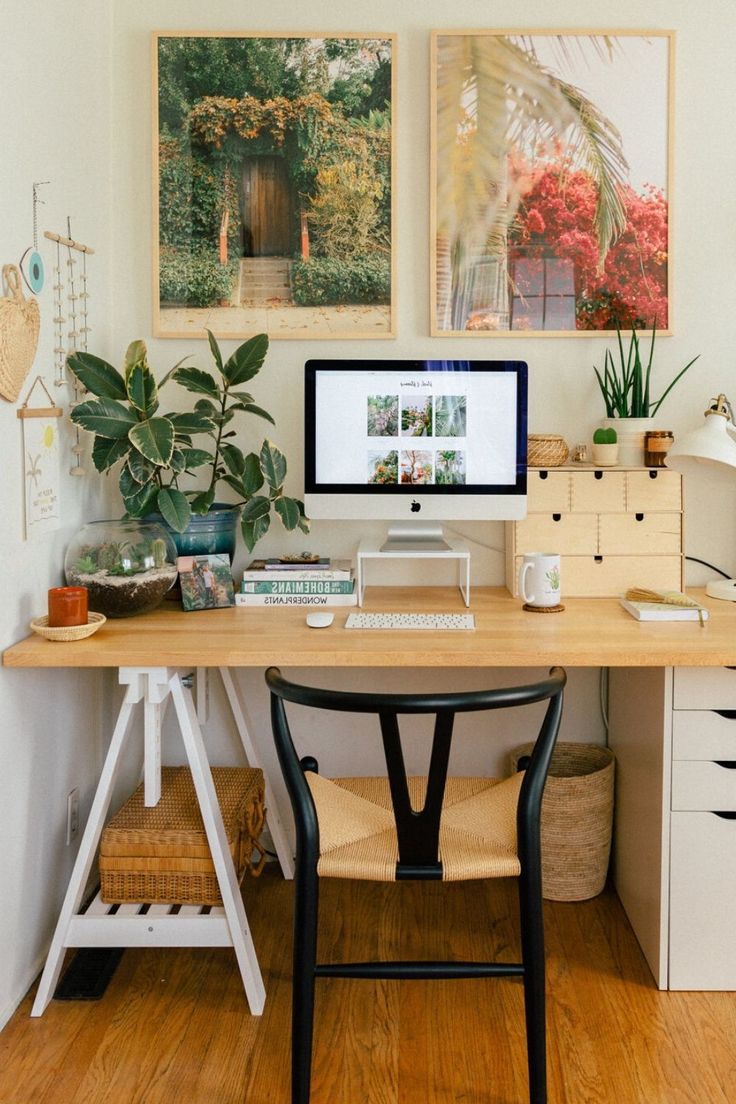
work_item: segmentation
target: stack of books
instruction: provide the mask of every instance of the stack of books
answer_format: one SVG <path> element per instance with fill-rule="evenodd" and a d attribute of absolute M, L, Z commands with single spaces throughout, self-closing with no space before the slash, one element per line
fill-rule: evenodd
<path fill-rule="evenodd" d="M 321 558 L 310 562 L 274 559 L 256 560 L 249 564 L 243 575 L 240 591 L 236 596 L 236 605 L 243 606 L 351 606 L 358 604 L 351 561 Z"/>

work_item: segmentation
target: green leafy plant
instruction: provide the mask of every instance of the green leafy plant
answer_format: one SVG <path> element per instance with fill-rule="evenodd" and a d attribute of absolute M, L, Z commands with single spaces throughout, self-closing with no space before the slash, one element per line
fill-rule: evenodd
<path fill-rule="evenodd" d="M 273 424 L 273 418 L 241 387 L 259 373 L 268 349 L 267 335 L 256 335 L 238 347 L 225 362 L 213 334 L 207 331 L 215 372 L 207 371 L 178 362 L 158 384 L 148 363 L 145 342 L 136 340 L 128 346 L 122 374 L 106 361 L 83 351 L 69 356 L 68 365 L 94 398 L 77 405 L 70 416 L 77 425 L 95 434 L 92 456 L 97 471 L 119 470 L 118 484 L 128 516 L 139 518 L 158 510 L 172 530 L 183 533 L 194 514 L 206 514 L 215 501 L 216 488 L 223 482 L 237 494 L 243 540 L 250 551 L 269 528 L 273 509 L 287 530 L 310 531 L 302 501 L 284 495 L 287 461 L 278 448 L 266 438 L 258 451 L 244 453 L 234 439 L 238 437 L 231 425 L 237 415 L 252 414 Z M 192 410 L 159 414 L 161 390 L 173 380 L 198 397 Z M 205 437 L 206 448 L 193 444 L 195 437 Z M 186 487 L 191 478 L 198 486 Z"/>
<path fill-rule="evenodd" d="M 605 353 L 603 374 L 593 366 L 604 401 L 607 417 L 648 417 L 656 414 L 663 401 L 678 381 L 699 357 L 694 357 L 674 378 L 656 401 L 650 397 L 650 382 L 656 333 L 656 321 L 653 326 L 647 363 L 645 369 L 641 357 L 640 341 L 636 331 L 632 329 L 628 351 L 625 351 L 620 327 L 616 325 L 619 359 L 617 364 L 609 349 Z"/>
<path fill-rule="evenodd" d="M 616 444 L 618 439 L 616 430 L 612 427 L 608 428 L 599 428 L 594 431 L 593 438 L 593 444 Z"/>

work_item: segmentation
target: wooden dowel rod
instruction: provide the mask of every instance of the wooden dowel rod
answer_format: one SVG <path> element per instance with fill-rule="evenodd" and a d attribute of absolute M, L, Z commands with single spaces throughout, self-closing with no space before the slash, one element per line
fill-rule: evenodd
<path fill-rule="evenodd" d="M 59 243 L 65 246 L 90 255 L 94 254 L 94 249 L 66 237 L 61 236 L 45 230 L 44 237 L 48 239 Z"/>

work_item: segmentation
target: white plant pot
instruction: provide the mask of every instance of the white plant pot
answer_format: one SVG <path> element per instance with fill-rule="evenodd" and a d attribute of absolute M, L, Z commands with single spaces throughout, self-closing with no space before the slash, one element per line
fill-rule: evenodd
<path fill-rule="evenodd" d="M 604 467 L 614 466 L 618 463 L 619 449 L 618 443 L 594 443 L 592 445 L 592 461 L 594 465 Z"/>
<path fill-rule="evenodd" d="M 645 418 L 605 418 L 602 423 L 605 428 L 613 427 L 616 431 L 618 442 L 618 463 L 622 466 L 645 466 L 645 452 L 644 445 L 646 432 L 655 428 L 653 417 Z"/>

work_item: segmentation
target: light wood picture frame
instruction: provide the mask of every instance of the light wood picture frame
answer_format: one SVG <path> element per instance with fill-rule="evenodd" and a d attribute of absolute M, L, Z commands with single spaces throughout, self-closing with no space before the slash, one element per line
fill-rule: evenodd
<path fill-rule="evenodd" d="M 433 31 L 431 45 L 431 332 L 433 336 L 611 336 L 620 327 L 672 332 L 671 202 L 674 32 L 659 30 L 502 30 Z"/>
<path fill-rule="evenodd" d="M 394 34 L 304 34 L 174 31 L 155 31 L 152 37 L 153 167 L 153 311 L 155 336 L 166 338 L 205 338 L 207 328 L 219 338 L 244 338 L 266 332 L 270 339 L 390 338 L 395 336 L 394 164 L 395 42 Z"/>

